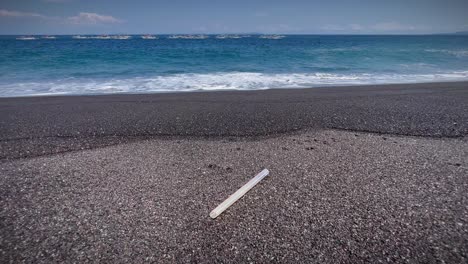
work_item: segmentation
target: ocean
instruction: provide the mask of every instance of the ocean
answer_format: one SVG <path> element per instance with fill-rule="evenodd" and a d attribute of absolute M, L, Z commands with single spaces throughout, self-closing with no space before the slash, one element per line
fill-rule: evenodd
<path fill-rule="evenodd" d="M 139 36 L 133 36 L 129 39 L 76 39 L 71 36 L 59 36 L 55 39 L 18 40 L 18 36 L 0 36 L 0 97 L 6 97 L 67 94 L 71 95 L 88 94 L 172 92 L 202 90 L 246 90 L 334 86 L 366 84 L 386 84 L 468 80 L 468 36 L 431 35 L 423 36 L 369 36 L 317 35 L 288 35 L 280 39 L 266 39 L 255 35 L 218 39 L 214 34 L 202 39 L 183 39 L 162 35 L 157 39 L 143 39 Z"/>

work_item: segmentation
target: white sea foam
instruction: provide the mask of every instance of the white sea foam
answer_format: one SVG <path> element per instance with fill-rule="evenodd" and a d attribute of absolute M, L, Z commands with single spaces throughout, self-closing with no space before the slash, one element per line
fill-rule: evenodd
<path fill-rule="evenodd" d="M 74 78 L 50 81 L 30 82 L 23 82 L 0 84 L 0 96 L 4 97 L 13 96 L 19 96 L 61 94 L 95 94 L 128 93 L 174 92 L 183 91 L 206 90 L 252 90 L 282 88 L 304 88 L 309 87 L 354 85 L 363 84 L 419 83 L 424 82 L 468 80 L 468 71 L 457 71 L 448 73 L 428 74 L 358 74 L 300 73 L 269 74 L 241 72 L 201 74 L 178 74 L 150 77 L 138 77 L 123 79 L 78 79 Z"/>

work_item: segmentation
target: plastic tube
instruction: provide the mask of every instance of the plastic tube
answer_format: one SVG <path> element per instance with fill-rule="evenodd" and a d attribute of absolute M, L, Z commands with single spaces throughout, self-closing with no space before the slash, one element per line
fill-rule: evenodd
<path fill-rule="evenodd" d="M 214 219 L 222 213 L 251 189 L 259 182 L 270 173 L 268 169 L 264 169 L 248 182 L 234 193 L 230 196 L 213 210 L 213 211 L 210 212 L 210 217 Z"/>

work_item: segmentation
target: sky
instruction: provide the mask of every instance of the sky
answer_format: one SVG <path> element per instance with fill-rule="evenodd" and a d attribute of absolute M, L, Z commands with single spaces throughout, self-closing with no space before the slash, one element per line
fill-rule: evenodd
<path fill-rule="evenodd" d="M 307 0 L 134 0 L 0 0 L 0 34 L 174 34 L 184 33 L 195 34 L 240 33 L 291 34 L 418 34 L 447 33 L 461 31 L 468 31 L 468 0 Z"/>

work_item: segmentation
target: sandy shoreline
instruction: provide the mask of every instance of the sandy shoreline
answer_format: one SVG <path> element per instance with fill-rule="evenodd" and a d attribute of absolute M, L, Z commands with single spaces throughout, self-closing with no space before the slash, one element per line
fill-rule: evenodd
<path fill-rule="evenodd" d="M 17 98 L 0 98 L 0 159 L 38 156 L 122 143 L 134 140 L 159 137 L 249 137 L 273 135 L 313 128 L 318 129 L 328 128 L 379 133 L 436 137 L 460 137 L 468 134 L 468 82 L 454 82 L 452 83 L 437 83 L 321 88 L 282 90 L 206 92 L 162 94 L 88 96 L 21 97 Z"/>
<path fill-rule="evenodd" d="M 0 183 L 0 258 L 6 262 L 85 262 L 96 261 L 117 263 L 151 261 L 160 262 L 287 262 L 355 263 L 360 262 L 436 262 L 461 263 L 467 261 L 468 251 L 468 83 L 447 83 L 315 89 L 144 95 L 95 96 L 0 99 L 1 140 Z M 208 218 L 209 211 L 263 168 L 268 168 L 272 174 L 216 220 Z"/>

